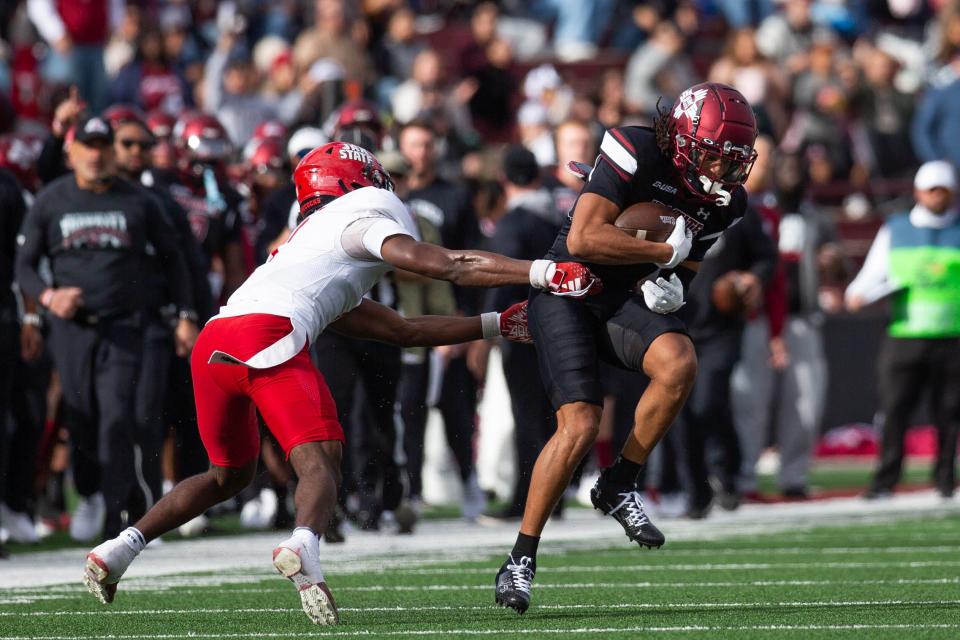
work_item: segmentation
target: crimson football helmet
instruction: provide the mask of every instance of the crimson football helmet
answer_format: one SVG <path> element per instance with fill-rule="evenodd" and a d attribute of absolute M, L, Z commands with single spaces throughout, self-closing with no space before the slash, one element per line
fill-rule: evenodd
<path fill-rule="evenodd" d="M 0 137 L 0 167 L 7 169 L 13 173 L 20 182 L 22 187 L 34 193 L 40 186 L 40 181 L 36 168 L 36 164 L 41 152 L 43 144 L 40 138 L 29 134 L 7 134 Z"/>
<path fill-rule="evenodd" d="M 176 123 L 174 133 L 176 144 L 193 159 L 203 162 L 223 161 L 232 153 L 233 148 L 226 130 L 217 118 L 211 114 L 189 114 Z"/>
<path fill-rule="evenodd" d="M 145 125 L 146 117 L 142 110 L 133 105 L 121 104 L 116 104 L 106 109 L 102 114 L 102 117 L 109 122 L 110 126 L 115 130 L 121 125 L 127 123 L 134 122 L 138 124 Z"/>
<path fill-rule="evenodd" d="M 176 123 L 176 118 L 168 112 L 159 109 L 150 112 L 146 118 L 146 124 L 152 135 L 158 140 L 167 140 L 172 136 L 174 127 Z"/>
<path fill-rule="evenodd" d="M 280 139 L 272 138 L 268 138 L 257 142 L 248 160 L 249 167 L 253 173 L 260 174 L 283 170 L 286 164 L 286 158 L 285 147 Z"/>
<path fill-rule="evenodd" d="M 304 215 L 320 204 L 323 197 L 338 197 L 357 189 L 370 186 L 393 191 L 394 186 L 389 174 L 375 157 L 371 153 L 359 146 L 343 142 L 332 142 L 314 149 L 301 160 L 294 171 L 294 180 L 297 198 Z"/>
<path fill-rule="evenodd" d="M 287 137 L 287 128 L 282 122 L 275 120 L 264 120 L 255 129 L 251 137 L 252 140 L 261 141 L 269 138 L 284 139 Z"/>
<path fill-rule="evenodd" d="M 667 114 L 669 138 L 672 146 L 672 159 L 685 185 L 695 197 L 716 202 L 721 205 L 729 204 L 732 187 L 743 184 L 750 172 L 758 154 L 753 147 L 757 134 L 756 122 L 751 106 L 739 91 L 729 86 L 718 83 L 701 83 L 688 88 L 677 99 Z"/>
<path fill-rule="evenodd" d="M 382 142 L 383 132 L 384 127 L 377 106 L 370 102 L 363 100 L 354 100 L 346 103 L 337 111 L 333 129 L 332 137 L 338 140 L 352 143 L 365 148 L 372 147 L 379 148 Z"/>

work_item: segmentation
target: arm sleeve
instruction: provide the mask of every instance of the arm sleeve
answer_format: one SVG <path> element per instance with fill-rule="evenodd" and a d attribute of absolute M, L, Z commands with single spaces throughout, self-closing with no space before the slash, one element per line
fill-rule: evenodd
<path fill-rule="evenodd" d="M 777 248 L 768 234 L 764 232 L 759 215 L 754 210 L 748 210 L 740 224 L 741 230 L 744 235 L 750 254 L 749 258 L 750 262 L 749 270 L 758 277 L 766 290 L 772 280 L 778 263 L 779 256 Z"/>
<path fill-rule="evenodd" d="M 776 338 L 782 335 L 785 324 L 787 312 L 787 284 L 785 271 L 782 263 L 778 262 L 769 286 L 765 291 L 765 305 L 769 329 L 770 338 Z"/>
<path fill-rule="evenodd" d="M 38 299 L 43 291 L 47 286 L 41 277 L 37 268 L 41 257 L 47 250 L 47 241 L 44 225 L 45 217 L 36 205 L 31 212 L 27 215 L 21 233 L 22 241 L 16 262 L 16 275 L 18 284 L 23 292 L 32 297 Z"/>
<path fill-rule="evenodd" d="M 196 312 L 190 278 L 183 252 L 177 241 L 177 234 L 160 209 L 162 205 L 151 195 L 144 192 L 144 197 L 147 198 L 146 209 L 147 237 L 156 249 L 159 262 L 163 265 L 168 286 L 178 310 Z"/>
<path fill-rule="evenodd" d="M 43 184 L 47 184 L 67 173 L 65 161 L 64 144 L 64 140 L 51 134 L 44 142 L 38 159 L 36 165 L 38 176 Z"/>
<path fill-rule="evenodd" d="M 885 225 L 879 229 L 867 255 L 863 266 L 852 282 L 848 286 L 845 292 L 846 300 L 855 295 L 862 296 L 870 300 L 873 293 L 890 283 L 889 258 L 891 239 L 889 227 Z"/>
<path fill-rule="evenodd" d="M 214 113 L 220 108 L 223 96 L 222 79 L 223 74 L 227 61 L 227 53 L 218 48 L 212 52 L 208 59 L 204 69 L 204 74 L 202 87 L 203 95 L 203 102 L 204 110 L 209 113 Z"/>
<path fill-rule="evenodd" d="M 66 28 L 52 0 L 27 0 L 27 14 L 31 21 L 36 26 L 37 30 L 47 43 L 52 44 L 60 40 L 66 33 Z"/>
<path fill-rule="evenodd" d="M 395 235 L 407 235 L 416 239 L 413 233 L 412 233 L 397 221 L 387 217 L 381 218 L 367 218 L 357 222 L 352 225 L 361 224 L 368 221 L 361 237 L 361 243 L 367 252 L 378 259 L 382 260 L 381 248 L 384 241 L 388 238 Z"/>

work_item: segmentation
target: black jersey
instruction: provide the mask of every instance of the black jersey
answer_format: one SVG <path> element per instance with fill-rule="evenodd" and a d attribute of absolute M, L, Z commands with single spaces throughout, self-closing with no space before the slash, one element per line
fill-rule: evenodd
<path fill-rule="evenodd" d="M 42 255 L 50 257 L 54 287 L 74 286 L 83 289 L 84 313 L 105 317 L 139 311 L 145 303 L 145 291 L 148 287 L 148 244 L 155 249 L 159 264 L 165 269 L 171 293 L 180 309 L 191 310 L 192 300 L 189 276 L 173 229 L 167 222 L 156 197 L 140 186 L 119 178 L 113 180 L 106 191 L 99 193 L 79 188 L 72 173 L 53 181 L 40 192 L 24 223 L 23 231 L 24 241 L 17 259 L 18 282 L 26 293 L 37 298 L 47 286 L 36 271 Z"/>
<path fill-rule="evenodd" d="M 639 202 L 656 202 L 672 208 L 678 215 L 683 215 L 688 229 L 693 232 L 693 245 L 687 260 L 699 262 L 724 231 L 739 220 L 745 214 L 747 199 L 744 189 L 738 186 L 732 192 L 730 205 L 722 206 L 691 197 L 671 161 L 662 154 L 657 145 L 654 131 L 647 127 L 628 126 L 608 130 L 604 135 L 596 162 L 581 193 L 595 193 L 615 203 L 621 211 Z M 623 265 L 600 265 L 581 260 L 567 249 L 567 239 L 575 206 L 569 214 L 547 257 L 556 261 L 581 261 L 603 280 L 605 287 L 632 289 L 638 280 L 657 270 L 657 265 L 650 263 Z"/>

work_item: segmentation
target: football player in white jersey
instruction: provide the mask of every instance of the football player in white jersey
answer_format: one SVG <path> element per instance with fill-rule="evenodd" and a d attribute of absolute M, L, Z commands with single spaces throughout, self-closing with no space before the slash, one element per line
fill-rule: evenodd
<path fill-rule="evenodd" d="M 212 464 L 209 471 L 182 481 L 133 526 L 93 549 L 86 558 L 84 583 L 102 603 L 112 602 L 120 578 L 145 544 L 237 494 L 255 475 L 259 446 L 257 409 L 285 452 L 299 478 L 296 494 L 296 529 L 272 551 L 274 568 L 296 584 L 305 612 L 315 624 L 335 624 L 339 615 L 319 565 L 319 536 L 334 511 L 339 483 L 343 434 L 329 390 L 310 359 L 308 346 L 326 326 L 348 335 L 408 346 L 437 346 L 499 336 L 527 340 L 525 304 L 471 318 L 427 316 L 408 319 L 363 296 L 389 270 L 396 268 L 466 286 L 494 286 L 523 283 L 561 295 L 577 297 L 597 292 L 602 286 L 581 264 L 515 260 L 482 251 L 450 250 L 418 240 L 415 221 L 393 191 L 390 176 L 372 154 L 353 144 L 333 142 L 314 149 L 296 167 L 294 178 L 303 221 L 234 294 L 199 334 L 191 359 L 200 434 Z"/>

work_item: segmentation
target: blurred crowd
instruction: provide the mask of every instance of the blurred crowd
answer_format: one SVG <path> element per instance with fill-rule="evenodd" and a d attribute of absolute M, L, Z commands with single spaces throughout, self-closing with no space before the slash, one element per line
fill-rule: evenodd
<path fill-rule="evenodd" d="M 822 315 L 843 309 L 843 289 L 864 253 L 846 252 L 836 226 L 910 208 L 914 173 L 923 160 L 960 160 L 960 5 L 952 0 L 555 0 L 481 2 L 454 0 L 145 0 L 25 0 L 0 7 L 0 214 L 3 287 L 0 408 L 0 526 L 20 543 L 68 526 L 74 539 L 88 541 L 133 521 L 170 485 L 207 467 L 198 437 L 186 359 L 197 329 L 287 235 L 298 214 L 290 170 L 308 150 L 336 138 L 376 151 L 427 239 L 452 248 L 483 247 L 520 258 L 541 258 L 579 194 L 581 179 L 565 169 L 570 162 L 592 164 L 606 128 L 647 124 L 685 88 L 703 79 L 731 84 L 751 102 L 760 122 L 759 159 L 747 186 L 758 232 L 770 250 L 719 254 L 709 292 L 714 315 L 692 331 L 699 347 L 726 331 L 737 338 L 712 351 L 714 387 L 692 403 L 647 480 L 665 511 L 700 519 L 717 503 L 731 509 L 759 495 L 755 467 L 764 448 L 774 443 L 781 453 L 779 491 L 788 498 L 808 497 L 810 457 L 823 413 L 827 374 L 820 329 Z M 349 440 L 340 515 L 360 528 L 410 531 L 423 502 L 424 433 L 430 408 L 438 408 L 462 490 L 462 515 L 470 519 L 519 517 L 533 461 L 555 425 L 552 411 L 538 383 L 532 347 L 498 346 L 516 425 L 515 481 L 503 508 L 492 512 L 476 471 L 477 402 L 489 375 L 490 345 L 402 350 L 327 333 L 311 349 L 331 388 Z M 123 312 L 137 314 L 134 366 L 94 340 L 79 365 L 77 345 L 45 340 L 50 322 L 82 324 L 108 342 L 107 313 L 76 313 L 114 283 L 107 272 L 70 298 L 37 301 L 14 268 L 17 232 L 39 201 L 48 207 L 72 170 L 89 184 L 114 175 L 145 186 L 161 205 L 190 276 L 190 300 L 181 301 L 164 274 L 168 255 L 146 266 L 139 299 Z M 477 292 L 397 273 L 382 281 L 372 295 L 408 315 L 468 313 L 501 308 L 526 296 L 525 291 Z M 235 506 L 245 527 L 289 526 L 292 472 L 265 429 L 258 487 Z M 610 370 L 603 434 L 583 473 L 608 465 L 630 425 L 643 377 Z M 49 285 L 56 246 L 37 249 L 33 268 Z M 717 290 L 725 285 L 747 293 L 726 309 Z M 68 517 L 65 482 L 72 482 L 80 497 Z M 196 536 L 209 527 L 204 516 L 180 529 Z M 110 137 L 98 136 L 90 115 L 109 123 Z M 342 535 L 335 521 L 326 540 Z"/>

